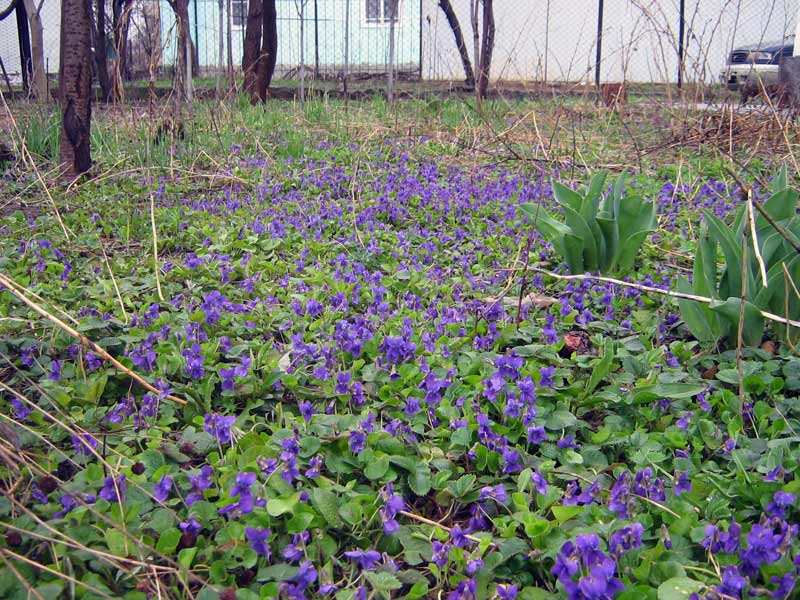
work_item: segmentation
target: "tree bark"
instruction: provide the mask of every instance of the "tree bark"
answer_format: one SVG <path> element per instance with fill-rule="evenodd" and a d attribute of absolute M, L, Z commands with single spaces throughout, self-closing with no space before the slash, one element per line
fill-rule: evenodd
<path fill-rule="evenodd" d="M 175 98 L 178 105 L 184 99 L 191 101 L 191 76 L 194 59 L 192 49 L 191 38 L 189 29 L 190 25 L 188 6 L 188 0 L 168 0 L 175 14 L 177 26 L 177 52 L 174 85 Z"/>
<path fill-rule="evenodd" d="M 470 7 L 471 25 L 473 36 L 473 63 L 476 69 L 479 69 L 480 61 L 480 40 L 479 17 L 480 0 L 470 0 Z"/>
<path fill-rule="evenodd" d="M 261 44 L 263 20 L 263 7 L 262 0 L 249 0 L 243 51 L 242 68 L 244 75 L 244 91 L 252 97 L 256 94 L 257 88 L 256 84 L 257 76 L 257 64 L 261 49 Z"/>
<path fill-rule="evenodd" d="M 387 82 L 387 102 L 392 107 L 394 100 L 395 58 L 395 34 L 398 6 L 399 0 L 389 0 L 389 28 L 388 57 Z"/>
<path fill-rule="evenodd" d="M 106 12 L 106 4 L 105 0 L 96 0 L 95 7 L 95 19 L 92 20 L 92 32 L 94 44 L 94 59 L 97 76 L 103 100 L 107 102 L 111 99 L 111 81 L 109 77 L 107 55 Z"/>
<path fill-rule="evenodd" d="M 74 177 L 89 170 L 91 165 L 90 146 L 91 102 L 91 38 L 90 29 L 91 15 L 90 0 L 61 0 L 61 22 L 59 86 L 62 115 L 62 125 L 60 151 L 60 160 L 67 176 Z"/>
<path fill-rule="evenodd" d="M 343 94 L 346 104 L 349 100 L 349 92 L 348 83 L 350 60 L 350 0 L 345 0 L 345 30 L 344 53 L 344 63 L 342 76 L 343 86 Z"/>
<path fill-rule="evenodd" d="M 298 15 L 300 22 L 300 65 L 299 69 L 300 87 L 300 106 L 303 107 L 305 99 L 305 8 L 306 0 L 299 0 L 299 4 L 296 3 L 296 8 L 298 11 Z"/>
<path fill-rule="evenodd" d="M 266 101 L 268 89 L 274 74 L 277 58 L 278 42 L 276 0 L 264 0 L 263 11 L 263 31 L 261 52 L 258 59 L 256 69 L 256 79 L 257 99 L 262 102 Z"/>
<path fill-rule="evenodd" d="M 32 78 L 30 91 L 32 95 L 41 100 L 47 100 L 48 86 L 44 57 L 43 27 L 39 9 L 41 5 L 37 6 L 34 0 L 23 0 L 27 14 L 30 30 L 31 58 Z"/>
<path fill-rule="evenodd" d="M 471 89 L 475 87 L 475 78 L 467 47 L 463 35 L 458 18 L 452 6 L 450 0 L 439 0 L 439 6 L 443 11 L 454 36 L 456 45 L 461 59 L 465 75 L 465 85 Z"/>
<path fill-rule="evenodd" d="M 494 45 L 495 31 L 495 24 L 493 12 L 493 0 L 483 0 L 483 27 L 481 45 L 480 65 L 478 79 L 478 85 L 479 97 L 482 99 L 486 98 L 487 93 Z"/>
<path fill-rule="evenodd" d="M 16 17 L 18 36 L 20 51 L 20 59 L 23 83 L 23 88 L 26 93 L 30 93 L 30 89 L 32 77 L 32 69 L 31 48 L 28 18 L 24 2 L 17 0 L 15 12 Z"/>
<path fill-rule="evenodd" d="M 218 0 L 218 8 L 219 12 L 218 19 L 219 28 L 218 33 L 218 62 L 216 76 L 216 95 L 218 99 L 222 99 L 222 79 L 224 67 L 224 18 L 225 0 Z"/>
<path fill-rule="evenodd" d="M 112 24 L 114 36 L 115 64 L 112 81 L 112 85 L 113 97 L 120 102 L 124 102 L 124 81 L 128 79 L 126 70 L 127 68 L 127 44 L 130 20 L 130 12 L 127 8 L 126 4 L 126 0 L 112 0 Z"/>
<path fill-rule="evenodd" d="M 226 0 L 227 31 L 226 29 L 227 37 L 227 75 L 229 91 L 234 91 L 235 87 L 235 79 L 233 61 L 232 34 L 233 23 L 232 22 L 232 0 Z"/>

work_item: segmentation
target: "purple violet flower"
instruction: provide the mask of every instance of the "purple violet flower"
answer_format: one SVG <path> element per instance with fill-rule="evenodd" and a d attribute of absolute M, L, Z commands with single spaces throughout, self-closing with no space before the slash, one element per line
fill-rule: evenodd
<path fill-rule="evenodd" d="M 361 569 L 369 571 L 374 570 L 377 566 L 381 558 L 381 554 L 374 550 L 354 550 L 345 552 L 344 555 L 348 558 L 354 561 L 357 561 Z"/>
<path fill-rule="evenodd" d="M 267 541 L 271 535 L 271 530 L 267 528 L 255 528 L 247 527 L 245 530 L 245 536 L 250 543 L 252 549 L 260 556 L 264 556 L 269 562 L 270 556 L 270 549 Z"/>
<path fill-rule="evenodd" d="M 154 486 L 154 497 L 157 501 L 162 503 L 166 501 L 169 495 L 173 485 L 173 478 L 165 475 Z"/>
<path fill-rule="evenodd" d="M 127 487 L 126 482 L 126 478 L 124 474 L 119 474 L 116 478 L 111 476 L 106 477 L 102 487 L 98 495 L 100 498 L 114 503 L 125 502 L 125 494 Z"/>

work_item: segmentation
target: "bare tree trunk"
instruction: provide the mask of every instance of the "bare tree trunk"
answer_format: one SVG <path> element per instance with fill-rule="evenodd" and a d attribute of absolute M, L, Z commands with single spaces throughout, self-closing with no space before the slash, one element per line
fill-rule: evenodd
<path fill-rule="evenodd" d="M 479 18 L 479 8 L 480 0 L 470 0 L 471 25 L 473 34 L 473 63 L 477 69 L 479 67 L 480 59 L 480 41 Z"/>
<path fill-rule="evenodd" d="M 218 0 L 218 5 L 219 15 L 218 22 L 219 26 L 218 33 L 218 61 L 216 77 L 216 93 L 217 99 L 222 99 L 222 78 L 224 66 L 224 18 L 225 0 Z"/>
<path fill-rule="evenodd" d="M 192 89 L 192 70 L 193 62 L 191 37 L 189 30 L 190 24 L 188 6 L 188 0 L 168 0 L 175 14 L 177 25 L 177 55 L 174 85 L 175 98 L 179 108 L 181 100 L 191 101 Z"/>
<path fill-rule="evenodd" d="M 389 5 L 389 27 L 388 62 L 387 87 L 387 99 L 389 106 L 393 105 L 394 99 L 395 53 L 395 38 L 398 3 L 399 0 L 390 0 Z"/>
<path fill-rule="evenodd" d="M 305 14 L 305 6 L 306 0 L 295 0 L 299 18 L 300 20 L 300 63 L 299 67 L 300 75 L 300 97 L 299 95 L 301 108 L 304 104 L 305 100 L 305 26 L 304 20 Z"/>
<path fill-rule="evenodd" d="M 343 93 L 346 103 L 349 99 L 348 79 L 349 73 L 349 60 L 350 38 L 350 0 L 345 0 L 345 38 L 344 57 L 343 80 Z"/>
<path fill-rule="evenodd" d="M 229 92 L 235 90 L 235 79 L 233 61 L 232 34 L 233 23 L 232 22 L 232 0 L 226 0 L 227 22 L 227 75 Z"/>
<path fill-rule="evenodd" d="M 63 118 L 60 149 L 60 160 L 66 169 L 66 175 L 74 177 L 87 171 L 91 167 L 90 144 L 91 104 L 91 67 L 90 2 L 86 0 L 62 0 L 61 7 L 60 68 L 59 85 L 61 107 Z"/>
<path fill-rule="evenodd" d="M 261 43 L 263 23 L 263 7 L 262 0 L 249 0 L 243 51 L 242 68 L 244 75 L 244 82 L 243 87 L 244 91 L 252 97 L 257 93 L 256 79 L 258 59 L 261 51 Z"/>
<path fill-rule="evenodd" d="M 267 97 L 267 92 L 274 74 L 277 58 L 278 39 L 277 32 L 277 21 L 276 0 L 264 0 L 263 13 L 263 31 L 261 52 L 257 64 L 257 86 L 258 100 L 264 102 Z"/>
<path fill-rule="evenodd" d="M 188 103 L 191 104 L 193 97 L 193 77 L 195 62 L 195 54 L 189 29 L 190 23 L 188 16 L 188 1 L 186 2 L 187 10 L 187 16 L 185 20 L 185 29 L 186 33 L 185 38 L 185 50 L 186 58 L 185 62 L 186 70 L 186 75 L 184 79 L 184 89 L 185 97 Z"/>
<path fill-rule="evenodd" d="M 124 80 L 126 79 L 128 36 L 130 20 L 130 9 L 126 4 L 125 0 L 112 0 L 112 24 L 114 33 L 115 65 L 112 82 L 113 97 L 115 101 L 124 102 Z"/>
<path fill-rule="evenodd" d="M 199 76 L 201 72 L 200 65 L 198 48 L 191 34 L 191 27 L 187 27 L 187 34 L 189 46 L 189 53 L 192 59 L 191 66 L 193 76 Z M 187 14 L 188 12 L 188 2 L 187 4 Z M 191 24 L 191 20 L 186 22 Z"/>
<path fill-rule="evenodd" d="M 494 43 L 495 33 L 495 24 L 493 12 L 493 0 L 483 0 L 483 30 L 479 72 L 478 77 L 478 93 L 480 98 L 484 99 L 487 95 Z"/>
<path fill-rule="evenodd" d="M 23 0 L 28 19 L 30 30 L 31 56 L 32 78 L 30 90 L 33 96 L 41 100 L 47 100 L 48 89 L 47 76 L 45 65 L 44 56 L 43 27 L 40 12 L 42 2 L 37 6 L 34 0 Z"/>
<path fill-rule="evenodd" d="M 439 0 L 439 6 L 443 11 L 454 36 L 456 45 L 458 49 L 465 75 L 465 85 L 470 88 L 474 88 L 475 84 L 475 78 L 468 51 L 458 19 L 450 0 Z"/>
<path fill-rule="evenodd" d="M 147 18 L 145 22 L 148 27 L 148 41 L 150 46 L 149 59 L 149 83 L 148 87 L 150 107 L 151 111 L 155 100 L 155 84 L 157 77 L 159 64 L 161 56 L 161 24 L 160 5 L 156 2 L 154 5 L 153 26 L 149 25 L 150 21 Z"/>
<path fill-rule="evenodd" d="M 32 65 L 30 36 L 28 18 L 24 2 L 17 0 L 16 2 L 15 13 L 20 52 L 20 60 L 23 84 L 23 88 L 27 94 L 31 94 L 30 90 L 33 70 Z"/>
<path fill-rule="evenodd" d="M 96 0 L 95 7 L 95 19 L 92 20 L 92 32 L 94 44 L 94 59 L 98 82 L 100 86 L 103 100 L 107 102 L 111 99 L 111 81 L 109 77 L 107 55 L 107 46 L 108 42 L 106 32 L 106 4 L 105 0 Z"/>

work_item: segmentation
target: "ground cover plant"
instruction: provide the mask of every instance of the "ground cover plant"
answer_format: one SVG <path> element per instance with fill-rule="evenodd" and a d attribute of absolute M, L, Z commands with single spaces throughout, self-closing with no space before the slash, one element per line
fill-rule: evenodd
<path fill-rule="evenodd" d="M 181 154 L 197 142 L 190 132 L 142 149 L 122 136 L 98 133 L 109 166 L 123 156 L 131 164 L 56 194 L 62 212 L 5 212 L 0 239 L 0 486 L 0 598 L 443 598 L 464 598 L 794 598 L 800 559 L 798 536 L 800 362 L 782 325 L 769 322 L 749 345 L 695 338 L 672 291 L 690 274 L 703 214 L 732 225 L 746 196 L 735 182 L 703 173 L 709 157 L 695 158 L 693 173 L 634 169 L 617 183 L 597 182 L 593 200 L 640 198 L 654 206 L 658 226 L 631 250 L 636 259 L 604 264 L 621 279 L 575 277 L 534 221 L 543 214 L 560 220 L 558 197 L 591 181 L 592 170 L 559 162 L 506 162 L 507 144 L 463 146 L 462 133 L 389 135 L 403 124 L 379 102 L 354 111 L 376 135 L 354 135 L 352 126 L 306 107 L 306 120 L 327 120 L 326 129 L 299 130 L 291 117 L 242 107 L 235 119 L 269 120 L 272 137 L 214 123 L 191 161 Z M 35 181 L 8 173 L 9 193 L 30 194 Z M 750 180 L 754 200 L 767 201 L 769 184 Z"/>

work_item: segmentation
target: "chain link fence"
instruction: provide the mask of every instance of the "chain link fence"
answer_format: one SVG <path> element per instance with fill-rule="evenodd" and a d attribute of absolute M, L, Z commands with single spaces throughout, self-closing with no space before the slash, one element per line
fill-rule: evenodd
<path fill-rule="evenodd" d="M 798 0 L 542 0 L 498 0 L 494 3 L 495 39 L 491 68 L 491 81 L 521 84 L 567 84 L 590 85 L 606 82 L 634 82 L 667 84 L 719 82 L 731 52 L 740 46 L 782 42 L 795 33 Z M 392 70 L 398 80 L 410 80 L 411 90 L 465 80 L 464 70 L 452 29 L 438 0 L 276 0 L 278 37 L 277 85 L 301 79 L 324 81 L 357 80 L 379 77 Z M 230 62 L 239 73 L 248 11 L 247 0 L 189 0 L 190 29 L 200 76 L 212 76 L 221 65 L 225 70 Z M 130 80 L 146 79 L 154 62 L 160 79 L 167 81 L 174 72 L 177 31 L 174 14 L 167 0 L 129 0 L 131 18 L 126 51 L 128 55 L 125 77 Z M 4 71 L 4 87 L 18 88 L 22 80 L 18 20 L 13 11 L 0 22 L 0 57 Z M 47 72 L 54 79 L 58 71 L 60 0 L 39 0 Z M 474 68 L 477 58 L 472 14 L 477 0 L 449 0 L 463 33 L 468 56 Z M 398 1 L 396 15 L 392 15 L 394 1 Z M 483 27 L 478 13 L 477 31 Z"/>

